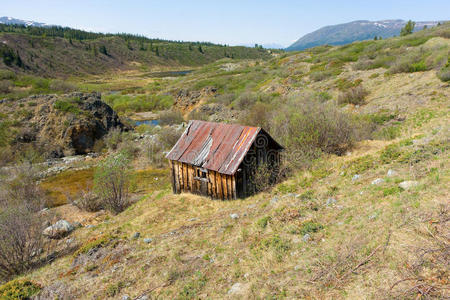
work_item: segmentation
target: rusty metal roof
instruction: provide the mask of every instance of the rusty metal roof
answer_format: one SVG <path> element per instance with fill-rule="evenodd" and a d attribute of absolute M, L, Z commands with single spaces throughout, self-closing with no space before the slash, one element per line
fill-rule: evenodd
<path fill-rule="evenodd" d="M 172 160 L 190 164 L 229 175 L 233 175 L 236 171 L 258 135 L 263 130 L 259 127 L 252 127 L 233 124 L 227 124 L 193 120 L 195 121 L 190 121 L 186 129 L 178 141 L 165 158 Z M 277 146 L 281 149 L 283 148 L 274 141 Z"/>

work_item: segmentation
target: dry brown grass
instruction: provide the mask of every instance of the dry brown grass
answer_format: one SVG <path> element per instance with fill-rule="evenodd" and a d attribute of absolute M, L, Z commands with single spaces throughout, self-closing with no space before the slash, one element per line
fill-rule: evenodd
<path fill-rule="evenodd" d="M 390 141 L 360 141 L 344 156 L 327 155 L 312 164 L 311 169 L 300 171 L 268 193 L 262 193 L 244 200 L 224 202 L 189 194 L 172 195 L 166 170 L 156 176 L 164 179 L 162 186 L 152 171 L 138 172 L 137 196 L 143 198 L 118 216 L 83 214 L 83 224 L 98 224 L 95 228 L 78 230 L 71 236 L 81 243 L 101 234 L 115 235 L 119 242 L 115 248 L 111 245 L 104 247 L 101 259 L 92 266 L 74 269 L 71 256 L 64 257 L 30 274 L 31 279 L 47 287 L 59 280 L 73 296 L 87 299 L 108 297 L 108 291 L 117 290 L 116 298 L 126 294 L 133 298 L 145 294 L 160 299 L 188 298 L 211 299 L 233 298 L 238 299 L 273 298 L 342 299 L 443 298 L 448 297 L 448 242 L 448 222 L 443 222 L 442 205 L 448 205 L 449 162 L 448 157 L 448 86 L 440 82 L 432 71 L 369 78 L 371 74 L 385 72 L 378 70 L 352 72 L 347 67 L 341 76 L 352 80 L 363 79 L 364 85 L 370 92 L 363 107 L 350 109 L 356 112 L 373 113 L 383 109 L 397 111 L 406 119 L 402 123 L 402 136 Z M 405 162 L 380 162 L 380 154 L 387 145 L 399 143 L 411 144 L 414 139 L 434 150 L 422 157 L 419 145 L 400 146 L 401 151 L 419 157 Z M 404 180 L 417 180 L 420 185 L 410 190 L 400 190 L 397 184 Z M 323 91 L 334 79 L 310 83 L 309 88 Z M 68 217 L 79 214 L 67 205 L 57 208 L 61 216 Z M 307 242 L 303 241 L 303 229 L 312 222 L 322 225 L 314 227 Z M 229 295 L 228 291 L 238 281 L 244 287 L 242 295 Z M 372 162 L 369 168 L 354 168 L 366 155 Z M 370 183 L 378 177 L 386 181 L 376 186 Z M 359 180 L 352 181 L 352 170 L 358 170 Z M 142 238 L 135 240 L 130 237 L 139 231 Z M 386 176 L 390 168 L 398 173 L 391 177 Z M 240 215 L 236 221 L 230 218 L 232 212 Z M 146 237 L 154 239 L 148 245 L 142 241 Z M 336 199 L 336 203 L 326 204 L 330 197 Z M 330 94 L 337 98 L 337 91 L 330 90 Z"/>

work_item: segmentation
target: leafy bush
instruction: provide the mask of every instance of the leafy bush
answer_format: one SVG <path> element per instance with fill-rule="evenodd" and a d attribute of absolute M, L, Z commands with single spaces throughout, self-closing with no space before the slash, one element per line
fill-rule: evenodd
<path fill-rule="evenodd" d="M 91 249 L 96 249 L 104 247 L 108 245 L 115 237 L 111 235 L 106 234 L 92 239 L 83 244 L 72 256 L 75 260 L 78 256 L 88 253 Z"/>
<path fill-rule="evenodd" d="M 389 126 L 383 127 L 377 130 L 373 133 L 373 138 L 379 139 L 390 140 L 394 139 L 400 136 L 401 132 L 401 127 L 397 125 L 391 125 Z"/>
<path fill-rule="evenodd" d="M 209 120 L 209 116 L 207 112 L 200 110 L 196 109 L 196 110 L 191 111 L 188 116 L 188 120 L 200 120 L 207 121 Z"/>
<path fill-rule="evenodd" d="M 13 87 L 13 83 L 9 80 L 1 80 L 0 83 L 0 93 L 5 93 L 3 94 L 9 93 L 11 88 Z"/>
<path fill-rule="evenodd" d="M 49 88 L 54 91 L 67 93 L 72 91 L 76 90 L 76 86 L 70 83 L 66 82 L 62 80 L 54 80 L 49 84 Z"/>
<path fill-rule="evenodd" d="M 335 105 L 331 103 L 321 104 L 316 101 L 312 101 L 308 98 L 292 98 L 288 102 L 277 111 L 272 119 L 272 133 L 282 145 L 288 148 L 289 155 L 295 155 L 289 159 L 297 163 L 305 163 L 309 160 L 305 157 L 316 157 L 322 152 L 331 153 L 340 155 L 346 152 L 352 145 L 355 139 L 355 126 L 353 125 L 351 116 L 341 110 Z"/>
<path fill-rule="evenodd" d="M 132 140 L 131 139 L 130 133 L 122 131 L 120 128 L 115 128 L 111 130 L 110 130 L 107 135 L 103 138 L 103 140 L 107 147 L 112 150 L 117 150 L 122 143 L 128 143 Z"/>
<path fill-rule="evenodd" d="M 1 286 L 0 287 L 0 299 L 21 299 L 19 300 L 31 299 L 31 297 L 37 294 L 42 288 L 39 284 L 29 280 L 19 279 L 21 280 L 14 280 L 7 283 Z"/>
<path fill-rule="evenodd" d="M 443 67 L 441 69 L 438 73 L 437 75 L 440 80 L 444 82 L 446 82 L 450 81 L 450 62 L 446 62 L 448 63 Z"/>
<path fill-rule="evenodd" d="M 77 198 L 73 201 L 71 201 L 72 204 L 81 210 L 91 212 L 96 212 L 102 209 L 102 204 L 99 197 L 92 191 L 89 189 L 85 190 L 82 190 Z"/>
<path fill-rule="evenodd" d="M 16 78 L 16 74 L 12 71 L 6 70 L 0 70 L 0 79 L 13 80 L 17 79 Z"/>
<path fill-rule="evenodd" d="M 165 125 L 169 125 L 178 124 L 182 123 L 184 120 L 183 116 L 180 111 L 176 111 L 170 110 L 169 111 L 165 111 L 160 113 L 159 116 L 159 124 L 163 126 Z"/>
<path fill-rule="evenodd" d="M 383 149 L 380 155 L 380 161 L 385 164 L 391 163 L 393 162 L 401 156 L 401 152 L 400 148 L 398 144 L 392 144 Z"/>
<path fill-rule="evenodd" d="M 175 144 L 178 140 L 183 132 L 182 130 L 178 130 L 172 127 L 170 127 L 162 129 L 158 136 L 160 140 L 166 149 L 171 149 Z"/>
<path fill-rule="evenodd" d="M 227 106 L 231 104 L 235 99 L 235 94 L 233 93 L 229 93 L 225 94 L 221 94 L 217 95 L 214 99 L 214 102 L 221 104 L 225 106 Z"/>
<path fill-rule="evenodd" d="M 39 252 L 43 245 L 42 225 L 43 217 L 36 214 L 42 207 L 44 203 L 43 194 L 35 180 L 34 170 L 28 167 L 15 169 L 15 174 L 12 174 L 12 180 L 3 183 L 0 188 L 3 192 L 0 195 L 0 279 L 6 279 L 23 272 L 34 266 L 39 261 L 40 257 Z"/>
<path fill-rule="evenodd" d="M 244 124 L 250 126 L 262 127 L 266 130 L 270 130 L 271 124 L 270 125 L 271 119 L 272 114 L 273 116 L 273 108 L 271 105 L 264 103 L 258 102 L 251 107 L 247 107 L 248 111 L 242 115 L 239 121 L 240 124 Z"/>
<path fill-rule="evenodd" d="M 106 295 L 110 297 L 113 297 L 119 294 L 121 290 L 125 287 L 125 283 L 121 281 L 115 284 L 111 284 L 107 286 L 106 291 Z"/>
<path fill-rule="evenodd" d="M 127 112 L 135 112 L 148 111 L 168 109 L 172 107 L 174 101 L 172 97 L 168 95 L 141 95 L 135 96 L 127 95 L 111 94 L 102 96 L 102 100 L 111 106 L 115 111 L 124 113 Z"/>
<path fill-rule="evenodd" d="M 245 92 L 241 94 L 236 101 L 236 105 L 238 109 L 243 110 L 250 108 L 253 104 L 255 104 L 258 99 L 257 93 Z"/>
<path fill-rule="evenodd" d="M 368 95 L 368 91 L 363 87 L 359 85 L 355 87 L 352 87 L 346 91 L 340 94 L 338 98 L 338 104 L 349 104 L 360 105 L 364 103 L 364 98 Z"/>
<path fill-rule="evenodd" d="M 94 176 L 94 190 L 99 197 L 102 205 L 113 213 L 120 213 L 129 205 L 129 191 L 132 181 L 132 175 L 131 162 L 127 153 L 119 152 L 119 153 L 111 155 L 100 162 L 95 171 Z"/>
<path fill-rule="evenodd" d="M 0 147 L 3 147 L 9 144 L 10 140 L 11 142 L 12 133 L 10 129 L 10 122 L 6 121 L 0 121 Z"/>
<path fill-rule="evenodd" d="M 267 227 L 268 224 L 271 219 L 271 217 L 269 216 L 265 216 L 267 217 L 264 217 L 258 220 L 257 223 L 258 226 L 263 229 Z"/>
<path fill-rule="evenodd" d="M 77 115 L 81 113 L 81 111 L 76 104 L 73 103 L 65 100 L 56 100 L 53 105 L 54 108 L 61 111 L 68 113 L 72 113 Z"/>
<path fill-rule="evenodd" d="M 310 79 L 313 81 L 320 81 L 324 80 L 333 76 L 333 73 L 330 71 L 315 71 L 310 74 Z"/>
<path fill-rule="evenodd" d="M 425 53 L 421 50 L 404 55 L 400 56 L 390 68 L 388 72 L 392 74 L 399 73 L 403 73 L 414 72 L 425 71 L 429 69 L 424 60 L 427 53 Z"/>
<path fill-rule="evenodd" d="M 319 231 L 319 230 L 323 229 L 323 225 L 322 225 L 319 223 L 312 221 L 308 221 L 304 223 L 303 223 L 300 230 L 300 233 L 303 235 L 310 233 L 314 233 Z"/>

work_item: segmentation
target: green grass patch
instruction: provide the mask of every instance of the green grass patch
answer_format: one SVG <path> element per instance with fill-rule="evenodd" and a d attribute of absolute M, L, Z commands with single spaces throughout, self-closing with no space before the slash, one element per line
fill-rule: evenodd
<path fill-rule="evenodd" d="M 73 255 L 74 259 L 78 257 L 79 255 L 88 253 L 91 249 L 95 249 L 104 247 L 108 245 L 114 238 L 112 235 L 106 234 L 99 237 L 89 241 L 80 247 Z"/>
<path fill-rule="evenodd" d="M 300 229 L 300 234 L 304 235 L 306 234 L 318 232 L 319 230 L 323 229 L 323 225 L 319 223 L 312 221 L 308 221 L 304 223 L 303 223 Z"/>
<path fill-rule="evenodd" d="M 265 229 L 272 218 L 270 216 L 266 216 L 264 217 L 259 219 L 256 224 L 257 224 L 257 226 L 263 229 Z"/>
<path fill-rule="evenodd" d="M 15 299 L 29 299 L 33 296 L 37 294 L 42 288 L 40 285 L 30 280 L 18 279 L 19 280 L 14 280 L 6 283 L 0 287 L 0 300 Z"/>

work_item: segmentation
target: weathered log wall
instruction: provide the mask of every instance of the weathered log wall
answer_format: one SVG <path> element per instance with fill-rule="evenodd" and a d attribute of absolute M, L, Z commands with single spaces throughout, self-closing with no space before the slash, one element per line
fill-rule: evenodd
<path fill-rule="evenodd" d="M 206 178 L 199 177 L 196 170 L 206 171 L 202 169 L 192 165 L 170 160 L 173 193 L 189 192 L 206 196 L 216 199 L 229 200 L 238 198 L 237 196 L 235 176 L 223 174 L 215 171 L 207 170 L 206 173 Z"/>

